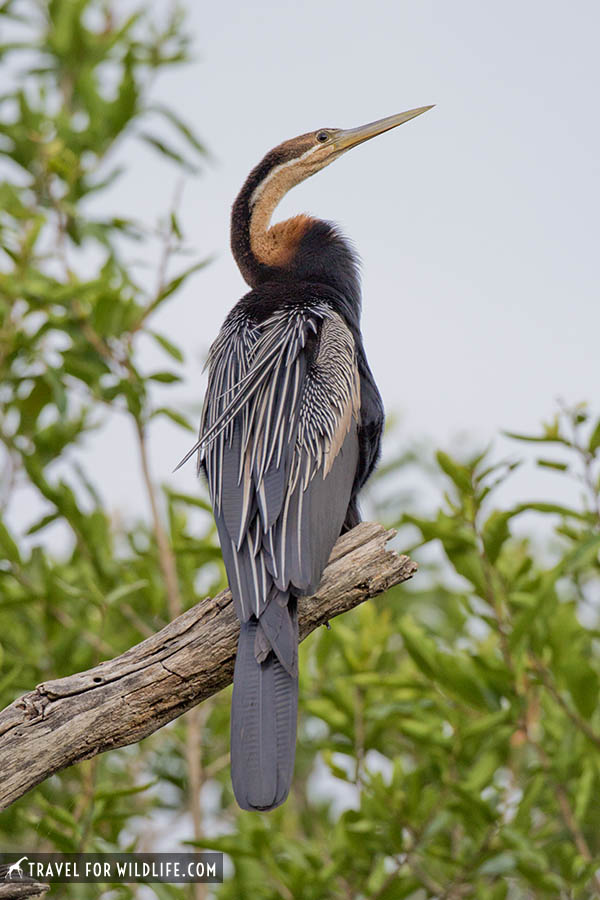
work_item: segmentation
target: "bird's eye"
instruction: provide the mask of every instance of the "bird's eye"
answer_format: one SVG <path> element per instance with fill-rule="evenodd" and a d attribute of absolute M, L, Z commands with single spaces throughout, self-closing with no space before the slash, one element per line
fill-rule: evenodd
<path fill-rule="evenodd" d="M 328 140 L 330 136 L 328 132 L 324 131 L 319 131 L 316 135 L 317 141 L 324 143 Z"/>

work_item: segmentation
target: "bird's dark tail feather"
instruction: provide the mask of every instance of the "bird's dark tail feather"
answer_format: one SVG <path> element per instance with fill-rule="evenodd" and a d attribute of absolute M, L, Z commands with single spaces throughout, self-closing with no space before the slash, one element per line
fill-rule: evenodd
<path fill-rule="evenodd" d="M 271 648 L 265 655 L 264 648 L 266 637 L 262 627 L 263 613 L 260 622 L 254 617 L 241 625 L 235 669 L 231 716 L 231 774 L 234 793 L 239 807 L 248 810 L 269 810 L 283 803 L 289 792 L 293 774 L 295 753 L 298 695 L 297 650 L 291 659 L 287 653 L 291 629 L 297 649 L 298 631 L 295 598 L 291 598 L 289 608 L 282 594 L 271 602 L 279 600 L 273 610 L 280 620 L 282 609 L 288 621 L 282 631 L 284 654 L 277 640 L 273 641 L 279 653 Z M 267 628 L 271 640 L 277 637 L 271 628 Z M 265 623 L 270 619 L 267 607 Z M 264 660 L 259 663 L 257 655 Z"/>

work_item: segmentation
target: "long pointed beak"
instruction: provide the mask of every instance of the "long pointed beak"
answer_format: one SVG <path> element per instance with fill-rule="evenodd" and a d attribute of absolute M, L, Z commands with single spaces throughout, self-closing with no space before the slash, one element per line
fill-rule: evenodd
<path fill-rule="evenodd" d="M 431 109 L 432 105 L 402 112 L 353 129 L 339 130 L 333 134 L 333 143 L 335 150 L 344 151 L 353 147 L 402 124 Z"/>

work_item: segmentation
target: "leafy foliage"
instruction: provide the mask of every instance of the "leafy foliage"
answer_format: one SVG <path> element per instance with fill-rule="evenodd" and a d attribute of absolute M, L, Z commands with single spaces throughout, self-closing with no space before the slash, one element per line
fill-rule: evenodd
<path fill-rule="evenodd" d="M 538 463 L 560 481 L 577 478 L 576 501 L 527 498 L 507 509 L 497 505 L 498 492 L 518 463 L 496 461 L 489 452 L 459 459 L 442 451 L 422 464 L 422 450 L 405 449 L 381 470 L 370 500 L 379 516 L 397 528 L 422 567 L 415 581 L 355 610 L 302 644 L 299 745 L 293 794 L 283 807 L 268 815 L 240 813 L 233 803 L 228 770 L 229 691 L 139 744 L 90 760 L 53 777 L 2 813 L 0 831 L 3 848 L 76 851 L 147 850 L 177 840 L 228 854 L 227 880 L 213 892 L 219 898 L 443 898 L 584 900 L 599 891 L 600 827 L 600 668 L 598 655 L 600 576 L 600 421 L 580 407 L 562 410 L 539 434 L 511 436 L 540 452 Z M 129 254 L 132 241 L 156 241 L 156 234 L 125 215 L 94 219 L 94 200 L 122 175 L 111 159 L 116 144 L 140 139 L 177 169 L 196 169 L 205 151 L 189 125 L 151 100 L 152 75 L 186 60 L 189 48 L 180 14 L 158 27 L 145 12 L 123 19 L 117 8 L 91 0 L 7 1 L 0 12 L 14 37 L 0 48 L 6 65 L 28 69 L 0 99 L 0 252 L 0 645 L 0 701 L 3 705 L 41 681 L 84 669 L 131 646 L 224 581 L 206 497 L 155 488 L 148 470 L 147 434 L 158 415 L 185 429 L 193 428 L 179 408 L 154 402 L 155 386 L 177 384 L 184 372 L 182 352 L 151 318 L 203 264 L 199 261 L 171 275 L 171 260 L 185 245 L 176 209 L 167 211 L 159 233 L 159 265 L 153 287 L 137 282 Z M 134 425 L 143 480 L 153 512 L 150 522 L 117 522 L 104 509 L 92 471 L 74 464 L 73 448 L 112 414 L 126 415 Z M 25 489 L 37 497 L 41 517 L 23 534 L 14 529 L 11 512 Z M 438 501 L 430 514 L 404 489 L 416 472 L 433 478 Z M 157 372 L 142 375 L 138 347 L 143 334 L 155 342 L 166 360 Z M 205 887 L 156 885 L 144 897 L 206 897 Z M 59 523 L 68 537 L 62 553 L 50 552 L 46 534 Z M 98 885 L 70 885 L 68 897 L 97 897 Z M 111 896 L 143 896 L 136 887 L 111 887 Z"/>
<path fill-rule="evenodd" d="M 581 505 L 571 507 L 549 502 L 524 502 L 505 510 L 494 508 L 495 493 L 517 464 L 491 461 L 487 452 L 462 461 L 439 451 L 436 462 L 446 481 L 445 502 L 430 516 L 402 513 L 396 523 L 419 533 L 413 554 L 424 563 L 414 585 L 390 590 L 383 600 L 358 608 L 303 648 L 302 738 L 294 801 L 270 818 L 241 817 L 237 832 L 210 844 L 228 852 L 236 862 L 236 875 L 219 896 L 238 897 L 249 883 L 255 896 L 459 898 L 591 897 L 598 889 L 599 823 L 597 803 L 600 752 L 599 665 L 597 648 L 600 529 L 599 493 L 600 455 L 593 436 L 599 426 L 580 408 L 565 412 L 535 440 L 559 443 L 565 452 L 556 471 L 573 473 L 584 489 Z M 548 516 L 555 538 L 542 545 L 513 531 L 517 517 L 529 513 L 534 522 Z M 444 559 L 434 560 L 426 551 L 428 544 L 442 548 Z M 398 477 L 392 468 L 382 476 L 384 483 Z"/>
<path fill-rule="evenodd" d="M 202 598 L 196 576 L 205 565 L 203 587 L 214 591 L 224 584 L 220 556 L 208 515 L 191 531 L 188 514 L 206 501 L 155 489 L 148 467 L 147 436 L 154 418 L 165 415 L 179 427 L 191 428 L 182 411 L 154 403 L 152 384 L 167 386 L 179 382 L 183 355 L 168 336 L 151 328 L 152 317 L 203 264 L 200 260 L 171 275 L 172 259 L 186 249 L 175 207 L 155 230 L 126 217 L 94 218 L 94 200 L 123 174 L 114 167 L 114 154 L 123 138 L 144 139 L 145 127 L 158 127 L 161 139 L 151 142 L 156 151 L 167 154 L 178 168 L 202 161 L 205 152 L 200 141 L 175 112 L 154 106 L 149 91 L 156 72 L 187 60 L 188 41 L 179 12 L 159 28 L 142 10 L 123 20 L 117 8 L 93 0 L 53 0 L 45 5 L 25 0 L 1 5 L 0 18 L 15 40 L 4 45 L 6 93 L 0 98 L 0 165 L 4 180 L 0 188 L 0 621 L 3 661 L 0 688 L 3 705 L 41 681 L 89 667 L 126 649 Z M 172 808 L 190 815 L 184 761 L 196 737 L 191 716 L 140 747 L 88 762 L 51 780 L 3 814 L 0 826 L 3 846 L 73 851 L 111 850 L 145 841 L 156 810 L 168 817 Z M 130 419 L 139 444 L 134 450 L 153 513 L 152 522 L 114 522 L 104 508 L 93 473 L 77 464 L 73 451 L 89 433 L 117 413 Z M 156 242 L 159 262 L 151 286 L 137 281 L 129 256 L 132 241 Z M 36 497 L 40 515 L 24 535 L 11 531 L 12 513 L 23 496 Z M 160 370 L 144 376 L 138 359 L 142 337 L 153 339 L 165 357 Z M 61 556 L 48 551 L 46 533 L 60 523 L 66 549 Z M 224 730 L 207 757 L 222 760 L 226 746 Z M 92 896 L 94 889 L 73 886 L 73 891 Z M 149 825 L 135 829 L 136 815 Z"/>

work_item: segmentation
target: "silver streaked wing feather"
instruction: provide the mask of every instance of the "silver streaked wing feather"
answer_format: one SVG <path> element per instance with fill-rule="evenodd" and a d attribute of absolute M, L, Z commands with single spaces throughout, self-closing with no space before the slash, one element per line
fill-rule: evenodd
<path fill-rule="evenodd" d="M 209 355 L 209 381 L 198 446 L 205 466 L 228 574 L 238 614 L 244 622 L 253 613 L 259 616 L 267 601 L 268 584 L 274 581 L 280 589 L 302 592 L 318 580 L 343 522 L 356 469 L 360 393 L 354 339 L 341 317 L 325 304 L 316 303 L 307 308 L 279 310 L 257 327 L 242 312 L 229 316 Z"/>

